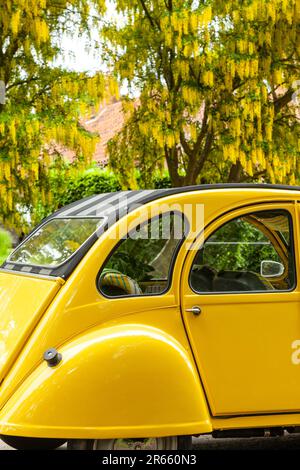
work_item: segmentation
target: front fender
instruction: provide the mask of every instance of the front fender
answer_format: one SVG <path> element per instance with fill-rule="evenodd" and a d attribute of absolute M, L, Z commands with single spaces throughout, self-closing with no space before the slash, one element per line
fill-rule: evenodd
<path fill-rule="evenodd" d="M 0 434 L 36 437 L 81 438 L 110 438 L 143 437 L 192 434 L 210 432 L 212 428 L 205 398 L 191 354 L 177 340 L 158 329 L 141 325 L 131 324 L 94 329 L 70 342 L 60 349 L 62 360 L 57 367 L 51 368 L 44 362 L 25 380 L 0 412 Z"/>

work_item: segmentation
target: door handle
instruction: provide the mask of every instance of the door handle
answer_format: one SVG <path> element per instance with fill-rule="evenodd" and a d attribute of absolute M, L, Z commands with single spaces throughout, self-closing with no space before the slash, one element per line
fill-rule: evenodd
<path fill-rule="evenodd" d="M 201 313 L 201 308 L 198 306 L 194 306 L 191 308 L 189 308 L 184 311 L 189 312 L 190 312 L 194 314 L 195 316 L 199 316 Z"/>

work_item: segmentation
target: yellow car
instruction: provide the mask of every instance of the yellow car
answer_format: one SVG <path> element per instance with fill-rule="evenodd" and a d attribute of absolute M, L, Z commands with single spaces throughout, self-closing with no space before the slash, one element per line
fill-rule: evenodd
<path fill-rule="evenodd" d="M 94 196 L 67 206 L 50 216 L 19 245 L 2 266 L 0 274 L 0 433 L 3 440 L 16 448 L 55 448 L 67 440 L 70 449 L 175 449 L 190 448 L 192 436 L 211 433 L 214 437 L 247 435 L 282 434 L 285 429 L 294 433 L 300 425 L 300 319 L 299 260 L 300 228 L 299 188 L 282 186 L 245 185 L 219 185 L 143 191 L 128 191 Z"/>

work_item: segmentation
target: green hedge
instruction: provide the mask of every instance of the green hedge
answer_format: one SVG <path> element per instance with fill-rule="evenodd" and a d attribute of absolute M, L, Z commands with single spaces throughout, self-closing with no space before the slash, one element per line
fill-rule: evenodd
<path fill-rule="evenodd" d="M 96 194 L 117 191 L 121 189 L 116 177 L 112 174 L 105 171 L 88 171 L 75 178 L 70 179 L 66 184 L 64 191 L 56 197 L 59 208 L 75 201 Z"/>
<path fill-rule="evenodd" d="M 3 263 L 11 251 L 12 249 L 12 239 L 9 233 L 1 229 L 0 230 L 0 265 Z"/>
<path fill-rule="evenodd" d="M 121 190 L 121 187 L 116 176 L 112 173 L 105 170 L 100 170 L 96 169 L 94 170 L 89 170 L 81 174 L 77 177 L 71 179 L 65 182 L 65 186 L 63 190 L 58 187 L 61 183 L 54 181 L 52 185 L 55 196 L 55 207 L 61 207 L 78 200 L 93 195 Z M 166 173 L 162 175 L 156 175 L 153 179 L 153 184 L 152 188 L 146 188 L 149 189 L 158 189 L 171 187 L 171 182 L 169 177 Z M 139 183 L 139 178 L 136 179 Z"/>
<path fill-rule="evenodd" d="M 171 180 L 168 174 L 163 176 L 158 176 L 154 177 L 154 189 L 160 189 L 171 188 L 172 186 Z M 149 189 L 151 189 L 150 187 Z"/>

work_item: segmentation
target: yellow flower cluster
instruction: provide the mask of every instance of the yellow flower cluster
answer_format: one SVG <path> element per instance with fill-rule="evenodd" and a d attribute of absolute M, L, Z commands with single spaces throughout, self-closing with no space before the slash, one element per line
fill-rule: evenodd
<path fill-rule="evenodd" d="M 214 76 L 213 71 L 209 70 L 207 70 L 203 72 L 202 77 L 202 81 L 204 85 L 211 87 L 213 87 L 214 83 Z"/>
<path fill-rule="evenodd" d="M 11 30 L 13 34 L 13 35 L 17 35 L 19 30 L 20 22 L 21 11 L 19 9 L 12 14 L 11 21 Z"/>
<path fill-rule="evenodd" d="M 199 45 L 197 40 L 197 36 L 201 30 L 206 29 L 209 25 L 212 19 L 212 10 L 210 5 L 204 8 L 200 11 L 191 10 L 187 9 L 179 11 L 173 11 L 172 13 L 166 14 L 160 18 L 160 25 L 164 38 L 165 42 L 168 47 L 176 47 L 180 50 L 183 49 L 183 53 L 186 57 L 190 57 L 192 54 L 196 57 L 199 53 Z M 183 44 L 183 37 L 194 37 L 194 41 Z"/>

